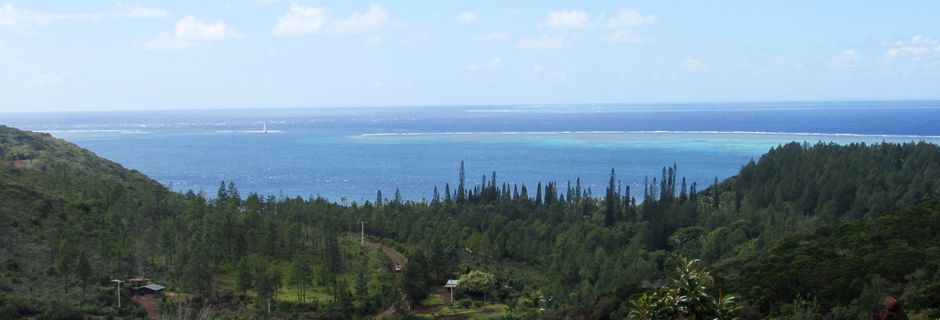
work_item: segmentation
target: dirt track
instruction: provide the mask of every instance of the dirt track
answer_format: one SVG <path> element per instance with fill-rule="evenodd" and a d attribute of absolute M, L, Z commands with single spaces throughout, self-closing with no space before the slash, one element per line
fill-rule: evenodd
<path fill-rule="evenodd" d="M 392 265 L 393 268 L 395 263 L 402 264 L 403 268 L 407 260 L 403 255 L 393 249 L 379 243 L 373 242 L 366 239 L 365 246 L 373 248 L 380 248 L 382 251 L 390 261 Z"/>
<path fill-rule="evenodd" d="M 144 297 L 140 296 L 134 296 L 131 300 L 142 306 L 146 313 L 148 319 L 161 319 L 161 314 L 159 306 L 157 306 L 156 302 L 151 298 Z"/>
<path fill-rule="evenodd" d="M 393 249 L 379 243 L 374 242 L 367 240 L 365 242 L 365 246 L 372 248 L 380 248 L 385 256 L 390 260 L 390 264 L 389 268 L 394 271 L 394 265 L 399 264 L 403 267 L 408 260 L 401 254 Z M 377 315 L 374 319 L 378 320 L 382 320 L 387 318 L 393 315 L 396 311 L 394 305 Z"/>

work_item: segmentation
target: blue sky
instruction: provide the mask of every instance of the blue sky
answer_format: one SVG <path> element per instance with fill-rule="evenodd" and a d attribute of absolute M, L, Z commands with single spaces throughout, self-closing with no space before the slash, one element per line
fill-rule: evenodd
<path fill-rule="evenodd" d="M 347 106 L 581 103 L 908 99 L 940 99 L 940 1 L 654 1 L 313 1 L 295 0 L 158 1 L 0 1 L 0 111 L 122 110 Z"/>

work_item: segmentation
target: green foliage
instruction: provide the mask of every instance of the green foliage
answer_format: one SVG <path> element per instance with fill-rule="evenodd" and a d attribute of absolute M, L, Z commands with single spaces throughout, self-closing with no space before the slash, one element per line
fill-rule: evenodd
<path fill-rule="evenodd" d="M 820 313 L 819 306 L 814 300 L 810 301 L 806 300 L 801 297 L 799 297 L 790 303 L 782 305 L 779 311 L 779 315 L 770 319 L 777 320 L 817 320 L 823 318 Z"/>
<path fill-rule="evenodd" d="M 38 320 L 80 320 L 84 318 L 82 314 L 81 310 L 67 304 L 53 304 L 53 305 L 35 318 Z"/>
<path fill-rule="evenodd" d="M 306 290 L 310 283 L 313 275 L 312 262 L 305 254 L 296 254 L 292 260 L 289 281 L 293 286 L 295 286 L 299 293 L 299 297 L 301 302 L 305 301 L 306 297 Z"/>
<path fill-rule="evenodd" d="M 74 272 L 77 278 L 80 279 L 81 283 L 82 290 L 84 291 L 87 286 L 88 282 L 92 280 L 94 276 L 90 263 L 85 253 L 86 252 L 81 252 L 77 260 L 74 268 Z"/>
<path fill-rule="evenodd" d="M 269 269 L 265 266 L 260 266 L 255 272 L 252 286 L 254 287 L 259 301 L 265 301 L 265 302 L 273 296 L 274 286 L 272 282 L 272 278 Z"/>
<path fill-rule="evenodd" d="M 402 273 L 400 279 L 399 286 L 407 298 L 413 303 L 419 302 L 425 298 L 429 292 L 430 281 L 427 270 L 428 269 L 426 255 L 420 250 L 411 255 L 410 262 L 403 267 Z"/>
<path fill-rule="evenodd" d="M 125 279 L 145 274 L 155 282 L 166 285 L 168 290 L 193 295 L 196 303 L 228 306 L 234 289 L 245 293 L 256 288 L 260 262 L 293 262 L 294 268 L 284 268 L 284 273 L 304 297 L 314 273 L 324 280 L 319 286 L 329 288 L 336 301 L 348 300 L 348 282 L 342 279 L 347 258 L 336 242 L 341 232 L 335 215 L 348 209 L 320 198 L 307 199 L 263 197 L 253 194 L 243 197 L 233 183 L 220 183 L 217 199 L 208 199 L 204 193 L 172 193 L 158 183 L 134 171 L 127 170 L 76 146 L 45 134 L 31 133 L 0 126 L 0 226 L 0 260 L 5 264 L 0 270 L 0 293 L 79 305 L 83 314 L 97 316 L 113 314 L 101 306 L 115 305 L 113 295 L 73 295 L 72 288 L 112 284 L 102 282 L 110 277 Z M 373 305 L 379 305 L 392 286 L 377 286 L 375 294 L 364 297 Z M 28 169 L 12 169 L 10 160 L 34 160 Z M 282 280 L 267 279 L 265 284 L 273 298 Z M 226 276 L 232 275 L 230 286 L 221 283 L 219 276 Z"/>
<path fill-rule="evenodd" d="M 920 309 L 940 308 L 937 291 L 929 288 L 940 288 L 940 278 L 937 273 L 938 264 L 936 248 L 940 248 L 940 200 L 930 200 L 906 209 L 884 214 L 875 219 L 854 221 L 834 228 L 824 228 L 810 235 L 794 237 L 754 259 L 739 266 L 727 266 L 730 286 L 742 292 L 751 292 L 752 299 L 765 311 L 807 295 L 813 296 L 823 314 L 838 306 L 851 306 L 854 314 L 863 317 L 870 313 L 886 294 L 902 295 L 902 300 L 911 302 L 908 306 Z"/>
<path fill-rule="evenodd" d="M 723 287 L 742 294 L 742 301 L 758 316 L 781 316 L 806 310 L 792 307 L 797 296 L 813 297 L 819 313 L 860 315 L 870 308 L 869 298 L 888 292 L 898 295 L 914 310 L 929 315 L 940 307 L 940 283 L 936 263 L 928 258 L 940 256 L 933 205 L 889 213 L 940 193 L 940 148 L 931 144 L 785 144 L 743 167 L 739 175 L 699 191 L 696 182 L 681 178 L 675 165 L 666 167 L 634 193 L 617 181 L 613 169 L 602 198 L 579 182 L 541 182 L 533 186 L 497 183 L 495 172 L 476 186 L 466 181 L 462 162 L 455 191 L 445 184 L 443 196 L 428 202 L 405 201 L 398 195 L 388 202 L 377 192 L 376 203 L 335 204 L 321 198 L 280 198 L 241 194 L 232 182 L 221 182 L 213 200 L 201 192 L 173 193 L 153 180 L 49 135 L 25 132 L 0 125 L 0 253 L 8 267 L 0 273 L 0 290 L 45 300 L 78 300 L 69 290 L 110 276 L 127 277 L 144 274 L 169 285 L 172 290 L 197 295 L 203 301 L 224 306 L 233 288 L 273 301 L 285 274 L 289 286 L 305 297 L 308 287 L 326 288 L 323 311 L 344 314 L 393 302 L 399 290 L 412 301 L 421 301 L 431 286 L 472 269 L 495 275 L 494 298 L 519 301 L 517 313 L 560 318 L 589 315 L 609 318 L 618 303 L 641 292 L 641 287 L 662 281 L 672 252 L 699 259 L 716 270 Z M 341 234 L 364 219 L 368 234 L 401 244 L 412 252 L 399 280 L 368 281 L 352 256 L 337 243 Z M 11 160 L 33 160 L 30 170 L 11 169 Z M 650 293 L 643 303 L 653 304 L 663 298 Z M 221 285 L 218 277 L 233 275 L 228 287 Z M 715 297 L 717 306 L 732 302 Z"/>
<path fill-rule="evenodd" d="M 645 293 L 635 300 L 631 301 L 631 310 L 628 318 L 641 320 L 656 319 L 705 319 L 728 320 L 737 319 L 736 312 L 740 307 L 736 304 L 734 296 L 726 295 L 717 295 L 713 293 L 714 281 L 712 277 L 708 272 L 698 269 L 698 260 L 691 260 L 679 259 L 679 266 L 675 275 L 665 286 L 651 293 Z"/>
<path fill-rule="evenodd" d="M 460 276 L 458 287 L 466 292 L 479 293 L 487 293 L 494 289 L 496 282 L 496 278 L 491 274 L 475 270 Z"/>
<path fill-rule="evenodd" d="M 243 292 L 243 293 L 250 289 L 254 288 L 254 282 L 255 276 L 253 272 L 251 264 L 248 257 L 242 257 L 239 261 L 236 267 L 236 285 L 237 289 Z"/>
<path fill-rule="evenodd" d="M 925 142 L 902 144 L 883 143 L 871 145 L 861 144 L 840 145 L 832 143 L 815 145 L 791 143 L 772 149 L 756 163 L 752 162 L 744 166 L 738 176 L 722 185 L 722 189 L 735 191 L 735 207 L 743 210 L 761 208 L 777 208 L 788 213 L 812 214 L 824 217 L 855 217 L 876 216 L 892 210 L 914 205 L 926 195 L 937 195 L 940 188 L 940 148 Z"/>

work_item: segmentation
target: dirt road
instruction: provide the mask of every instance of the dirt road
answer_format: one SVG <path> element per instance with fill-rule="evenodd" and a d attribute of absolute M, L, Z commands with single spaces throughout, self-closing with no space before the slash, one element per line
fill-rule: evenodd
<path fill-rule="evenodd" d="M 139 296 L 134 296 L 131 300 L 142 306 L 146 313 L 148 319 L 161 319 L 161 311 L 155 300 L 151 298 Z"/>
<path fill-rule="evenodd" d="M 365 243 L 366 246 L 372 248 L 379 248 L 383 253 L 390 261 L 390 269 L 394 271 L 395 264 L 400 264 L 403 268 L 407 260 L 402 254 L 398 252 L 393 249 L 379 243 L 366 240 Z M 382 320 L 387 318 L 393 315 L 396 311 L 394 305 L 377 315 L 374 319 L 378 320 Z"/>
<path fill-rule="evenodd" d="M 365 246 L 372 248 L 380 248 L 382 251 L 390 261 L 392 265 L 393 268 L 395 263 L 400 264 L 403 266 L 408 260 L 401 254 L 393 249 L 379 243 L 367 240 L 365 242 Z"/>

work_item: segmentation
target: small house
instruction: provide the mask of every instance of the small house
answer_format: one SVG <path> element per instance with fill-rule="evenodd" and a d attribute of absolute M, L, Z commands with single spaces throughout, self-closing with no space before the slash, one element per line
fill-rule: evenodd
<path fill-rule="evenodd" d="M 455 303 L 454 302 L 454 291 L 457 286 L 458 286 L 460 281 L 455 279 L 450 279 L 449 281 L 448 279 L 444 287 L 448 289 L 450 291 L 451 299 L 451 304 Z"/>
<path fill-rule="evenodd" d="M 166 287 L 158 284 L 149 284 L 138 288 L 138 292 L 144 295 L 155 297 L 162 297 Z"/>
<path fill-rule="evenodd" d="M 139 278 L 132 278 L 127 280 L 128 284 L 132 287 L 141 287 L 145 286 L 150 283 L 148 278 L 141 277 L 137 277 Z"/>

